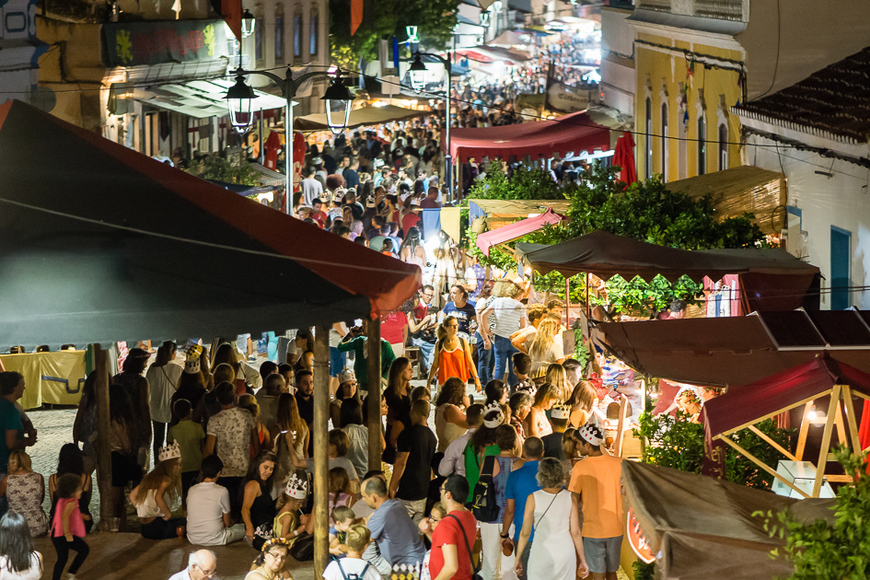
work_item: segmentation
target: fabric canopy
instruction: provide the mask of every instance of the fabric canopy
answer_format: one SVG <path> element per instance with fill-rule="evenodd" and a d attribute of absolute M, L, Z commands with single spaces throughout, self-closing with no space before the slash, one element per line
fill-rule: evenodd
<path fill-rule="evenodd" d="M 547 225 L 552 225 L 560 222 L 565 218 L 556 213 L 549 207 L 543 214 L 518 221 L 512 224 L 497 228 L 479 235 L 476 240 L 477 245 L 485 255 L 489 256 L 489 249 L 493 246 L 513 240 L 535 231 L 541 229 Z"/>
<path fill-rule="evenodd" d="M 731 387 L 725 395 L 711 399 L 705 403 L 706 415 L 706 427 L 709 439 L 762 417 L 823 393 L 837 384 L 848 385 L 853 389 L 870 397 L 870 375 L 855 368 L 823 355 L 810 362 L 794 367 L 747 385 Z"/>
<path fill-rule="evenodd" d="M 451 131 L 450 155 L 463 164 L 472 156 L 479 160 L 485 156 L 507 158 L 511 156 L 521 157 L 527 155 L 535 157 L 542 156 L 550 157 L 555 153 L 562 155 L 584 151 L 591 152 L 595 150 L 610 151 L 610 129 L 596 123 L 584 112 L 578 112 L 551 120 L 484 128 L 464 128 Z"/>
<path fill-rule="evenodd" d="M 626 511 L 630 511 L 633 518 L 626 535 L 631 544 L 637 544 L 634 527 L 638 525 L 654 556 L 658 553 L 657 572 L 663 579 L 702 580 L 717 578 L 767 579 L 777 577 L 788 577 L 794 570 L 783 558 L 771 559 L 768 553 L 786 542 L 777 535 L 771 536 L 764 528 L 764 518 L 754 517 L 753 512 L 788 511 L 799 521 L 812 522 L 820 518 L 832 523 L 834 499 L 794 499 L 714 478 L 632 461 L 622 461 L 622 475 Z"/>
<path fill-rule="evenodd" d="M 799 312 L 760 312 L 740 317 L 710 318 L 602 323 L 595 323 L 591 338 L 598 347 L 610 352 L 640 373 L 680 382 L 727 386 L 753 383 L 771 375 L 812 361 L 819 355 L 826 352 L 838 361 L 870 374 L 870 338 L 866 336 L 870 315 L 869 311 L 823 311 Z"/>
<path fill-rule="evenodd" d="M 367 249 L 171 167 L 15 100 L 0 106 L 0 208 L 0 327 L 4 330 L 0 350 L 15 345 L 109 343 L 117 340 L 212 337 L 333 323 L 396 308 L 418 289 L 421 270 Z"/>
<path fill-rule="evenodd" d="M 367 107 L 351 110 L 347 128 L 377 125 L 389 122 L 402 120 L 434 114 L 430 111 L 407 109 L 391 105 L 381 107 Z M 321 131 L 329 129 L 325 113 L 294 117 L 294 131 Z"/>

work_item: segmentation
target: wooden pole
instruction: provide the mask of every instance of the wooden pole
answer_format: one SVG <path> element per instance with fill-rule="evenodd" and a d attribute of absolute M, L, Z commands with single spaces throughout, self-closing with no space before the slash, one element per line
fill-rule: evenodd
<path fill-rule="evenodd" d="M 747 451 L 728 436 L 719 435 L 714 438 L 722 441 L 737 450 L 737 452 L 745 456 L 758 466 L 771 475 L 801 495 L 805 498 L 811 497 L 806 492 L 795 486 L 794 483 L 786 479 L 761 460 Z"/>
<path fill-rule="evenodd" d="M 380 470 L 382 449 L 381 444 L 381 389 L 380 385 L 381 377 L 381 338 L 380 317 L 366 321 L 367 350 L 367 369 L 368 379 L 366 387 L 368 392 L 367 424 L 369 437 L 368 442 L 369 457 L 368 462 L 369 470 Z"/>
<path fill-rule="evenodd" d="M 314 552 L 315 578 L 321 578 L 329 561 L 329 522 L 330 516 L 328 512 L 328 456 L 329 384 L 329 338 L 330 325 L 319 325 L 315 331 L 314 357 L 313 370 L 314 386 L 313 447 L 314 479 L 313 483 L 314 499 Z"/>
<path fill-rule="evenodd" d="M 827 416 L 823 433 L 821 446 L 817 463 L 816 474 L 812 493 L 810 497 L 818 498 L 821 488 L 829 452 L 834 420 L 836 415 L 836 410 L 834 406 L 838 404 L 840 395 L 841 385 L 835 384 L 832 390 Z"/>
<path fill-rule="evenodd" d="M 861 453 L 861 445 L 858 430 L 858 424 L 856 418 L 854 407 L 854 403 L 852 399 L 852 394 L 851 387 L 845 384 L 842 389 L 842 395 L 846 409 L 847 420 L 852 443 L 851 448 L 853 453 Z"/>
<path fill-rule="evenodd" d="M 798 461 L 802 461 L 809 429 L 809 412 L 813 405 L 813 401 L 809 401 L 805 405 L 804 411 L 802 416 L 801 425 L 799 432 L 799 436 L 795 455 Z"/>
<path fill-rule="evenodd" d="M 100 493 L 100 530 L 109 532 L 109 524 L 112 518 L 121 516 L 112 512 L 114 491 L 112 484 L 111 453 L 109 442 L 110 425 L 109 376 L 108 353 L 102 349 L 97 343 L 93 347 L 96 376 L 97 441 L 97 474 Z"/>

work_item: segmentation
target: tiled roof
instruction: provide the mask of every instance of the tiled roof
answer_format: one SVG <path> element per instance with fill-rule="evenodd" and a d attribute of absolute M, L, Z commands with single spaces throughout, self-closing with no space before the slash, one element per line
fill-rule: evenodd
<path fill-rule="evenodd" d="M 808 127 L 862 142 L 870 141 L 870 46 L 857 53 L 818 71 L 800 82 L 771 95 L 747 103 L 734 109 L 740 114 L 764 117 L 796 126 L 792 128 Z"/>

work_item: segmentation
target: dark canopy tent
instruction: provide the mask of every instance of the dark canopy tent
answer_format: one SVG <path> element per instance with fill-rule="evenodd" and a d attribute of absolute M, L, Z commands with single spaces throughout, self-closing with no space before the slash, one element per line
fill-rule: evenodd
<path fill-rule="evenodd" d="M 767 579 L 791 575 L 792 567 L 783 559 L 770 559 L 769 552 L 785 543 L 777 534 L 772 538 L 764 528 L 764 519 L 752 516 L 755 511 L 789 511 L 800 521 L 811 522 L 817 519 L 833 520 L 833 500 L 806 499 L 798 500 L 709 477 L 632 461 L 622 461 L 622 469 L 626 511 L 631 510 L 632 521 L 627 532 L 627 537 L 634 547 L 646 540 L 653 556 L 662 553 L 656 569 L 663 579 L 704 580 L 715 578 Z M 632 528 L 639 526 L 640 534 Z"/>
<path fill-rule="evenodd" d="M 105 343 L 124 339 L 205 337 L 300 327 L 368 316 L 373 311 L 388 311 L 401 305 L 419 286 L 420 270 L 362 247 L 149 158 L 15 100 L 0 107 L 0 207 L 0 325 L 4 330 L 1 348 L 16 345 Z"/>
<path fill-rule="evenodd" d="M 431 115 L 434 111 L 409 109 L 390 105 L 382 107 L 367 107 L 351 110 L 349 118 L 347 128 L 352 128 L 377 125 L 390 122 Z M 317 113 L 294 118 L 294 131 L 324 131 L 329 129 L 326 113 Z"/>
<path fill-rule="evenodd" d="M 792 310 L 809 301 L 808 307 L 818 307 L 818 294 L 807 293 L 818 281 L 819 269 L 796 258 L 781 249 L 750 249 L 682 250 L 639 241 L 601 231 L 596 231 L 555 245 L 517 244 L 516 248 L 536 271 L 545 274 L 556 270 L 567 277 L 582 273 L 590 273 L 606 279 L 618 274 L 629 280 L 637 275 L 648 281 L 659 274 L 672 282 L 684 275 L 698 282 L 706 276 L 716 281 L 729 273 L 739 275 L 747 311 L 762 310 Z"/>
<path fill-rule="evenodd" d="M 585 112 L 579 112 L 549 120 L 494 127 L 456 129 L 451 131 L 450 152 L 451 156 L 460 163 L 466 163 L 471 156 L 479 160 L 484 156 L 507 158 L 511 156 L 521 157 L 526 155 L 551 157 L 554 153 L 565 155 L 572 152 L 577 154 L 583 151 L 592 152 L 596 150 L 609 151 L 611 147 L 610 142 L 610 129 L 593 121 Z"/>

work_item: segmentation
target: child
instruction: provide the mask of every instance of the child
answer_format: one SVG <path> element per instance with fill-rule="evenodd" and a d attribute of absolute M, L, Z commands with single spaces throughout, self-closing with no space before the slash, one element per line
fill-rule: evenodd
<path fill-rule="evenodd" d="M 531 357 L 525 353 L 519 352 L 512 355 L 512 360 L 515 374 L 518 381 L 513 390 L 513 393 L 522 391 L 528 393 L 530 397 L 534 398 L 537 388 L 533 380 L 529 378 L 529 373 L 531 369 Z"/>
<path fill-rule="evenodd" d="M 158 455 L 158 462 L 154 469 L 145 476 L 140 484 L 130 492 L 130 501 L 135 506 L 141 527 L 141 533 L 144 538 L 158 540 L 186 536 L 186 518 L 171 518 L 172 505 L 178 498 L 180 486 L 181 460 L 181 451 L 177 443 L 160 449 Z"/>
<path fill-rule="evenodd" d="M 335 557 L 343 557 L 347 553 L 346 534 L 351 526 L 358 523 L 363 523 L 364 519 L 356 518 L 355 514 L 351 508 L 344 506 L 338 506 L 332 512 L 332 517 L 334 524 L 329 530 L 329 550 L 331 555 Z"/>
<path fill-rule="evenodd" d="M 431 391 L 424 386 L 418 386 L 413 389 L 410 394 L 410 400 L 412 404 L 415 400 L 423 399 L 429 401 L 431 404 Z"/>
<path fill-rule="evenodd" d="M 292 546 L 301 534 L 306 533 L 309 520 L 313 523 L 313 518 L 308 515 L 302 515 L 301 510 L 307 498 L 307 492 L 308 482 L 293 474 L 288 481 L 284 491 L 276 506 L 279 510 L 273 522 L 273 537 L 288 539 L 287 547 Z"/>
<path fill-rule="evenodd" d="M 354 576 L 360 580 L 381 580 L 381 575 L 374 566 L 362 559 L 362 554 L 371 541 L 370 532 L 364 525 L 356 524 L 349 527 L 347 534 L 347 557 L 331 561 L 323 573 L 324 580 L 343 580 Z"/>
<path fill-rule="evenodd" d="M 343 506 L 350 507 L 354 504 L 351 492 L 351 483 L 347 471 L 341 467 L 334 467 L 328 471 L 328 509 L 330 514 L 337 506 Z"/>
<path fill-rule="evenodd" d="M 186 499 L 190 488 L 195 481 L 200 471 L 202 460 L 202 449 L 205 438 L 205 434 L 202 425 L 192 420 L 193 413 L 191 403 L 186 399 L 178 399 L 173 406 L 173 412 L 179 423 L 169 428 L 167 439 L 170 443 L 176 443 L 181 451 L 181 474 L 182 496 L 186 509 Z"/>
<path fill-rule="evenodd" d="M 57 554 L 57 560 L 54 567 L 52 579 L 59 580 L 67 563 L 70 549 L 76 550 L 77 554 L 68 571 L 67 580 L 74 580 L 76 574 L 88 555 L 89 547 L 83 539 L 86 534 L 78 503 L 83 490 L 81 479 L 78 475 L 67 473 L 58 479 L 57 495 L 58 499 L 51 530 L 51 539 Z"/>

